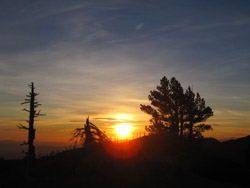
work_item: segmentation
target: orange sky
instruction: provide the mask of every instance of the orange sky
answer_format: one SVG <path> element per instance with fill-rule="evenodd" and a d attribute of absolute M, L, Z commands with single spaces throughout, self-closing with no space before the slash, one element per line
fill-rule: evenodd
<path fill-rule="evenodd" d="M 91 121 L 110 136 L 114 137 L 114 126 L 117 122 L 102 121 L 106 118 L 124 119 L 134 126 L 134 135 L 143 134 L 145 125 L 149 124 L 149 116 L 140 111 L 140 104 L 148 104 L 147 96 L 151 90 L 155 89 L 164 75 L 168 78 L 175 77 L 182 85 L 185 90 L 189 85 L 204 98 L 207 105 L 213 109 L 215 115 L 208 120 L 214 129 L 204 135 L 222 139 L 245 136 L 250 134 L 250 44 L 250 26 L 249 3 L 242 1 L 236 1 L 229 3 L 222 1 L 196 1 L 187 3 L 186 1 L 147 1 L 143 2 L 131 0 L 111 1 L 64 1 L 60 2 L 39 0 L 33 1 L 19 1 L 15 3 L 6 0 L 0 3 L 4 15 L 0 16 L 1 23 L 0 38 L 0 140 L 26 140 L 28 134 L 23 130 L 18 130 L 16 126 L 20 123 L 25 124 L 28 114 L 21 111 L 22 107 L 20 104 L 29 91 L 28 84 L 34 81 L 42 111 L 48 115 L 41 117 L 35 123 L 37 141 L 53 141 L 68 142 L 74 128 L 83 126 L 85 120 L 89 115 Z M 125 117 L 119 117 L 119 114 L 126 114 Z"/>
<path fill-rule="evenodd" d="M 60 119 L 53 119 L 55 118 L 48 119 L 52 116 L 48 115 L 43 117 L 39 117 L 35 123 L 36 133 L 36 141 L 47 142 L 66 142 L 70 143 L 71 134 L 75 128 L 81 127 L 84 125 L 87 115 L 79 116 L 62 115 Z M 118 113 L 114 114 L 110 113 L 98 115 L 90 117 L 90 120 L 109 136 L 113 139 L 126 139 L 120 137 L 116 134 L 115 125 L 123 123 L 130 123 L 133 128 L 129 135 L 127 139 L 130 139 L 147 134 L 144 127 L 149 124 L 148 119 L 149 121 L 150 116 L 141 112 L 138 107 L 137 109 L 135 109 L 133 114 L 127 113 Z M 233 117 L 220 117 L 216 114 L 208 121 L 212 126 L 214 131 L 208 131 L 203 134 L 207 137 L 213 137 L 220 140 L 239 137 L 247 136 L 250 131 L 250 127 L 244 127 L 244 123 L 242 126 L 232 126 L 237 123 L 240 125 L 241 120 L 232 120 Z M 15 126 L 21 123 L 25 124 L 25 122 L 23 121 L 28 114 L 23 111 L 20 115 L 20 120 L 11 119 L 5 119 L 0 121 L 0 129 L 1 127 L 0 136 L 1 140 L 12 140 L 21 141 L 27 139 L 27 131 L 23 130 L 20 130 Z"/>

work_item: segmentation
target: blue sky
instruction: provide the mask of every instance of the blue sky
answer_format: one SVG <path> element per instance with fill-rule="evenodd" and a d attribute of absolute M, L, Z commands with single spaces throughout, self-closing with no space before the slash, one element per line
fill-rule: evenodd
<path fill-rule="evenodd" d="M 83 123 L 71 123 L 71 121 L 82 120 L 89 115 L 94 118 L 115 118 L 122 114 L 127 114 L 131 121 L 137 121 L 137 129 L 143 131 L 143 127 L 148 124 L 149 117 L 139 110 L 139 105 L 148 103 L 147 98 L 150 90 L 154 89 L 164 75 L 170 78 L 174 76 L 181 82 L 184 88 L 190 85 L 205 98 L 207 105 L 211 106 L 216 115 L 209 120 L 215 129 L 209 135 L 217 138 L 236 137 L 250 134 L 250 52 L 250 5 L 249 1 L 149 1 L 111 0 L 93 1 L 39 0 L 35 1 L 27 0 L 1 0 L 0 5 L 0 99 L 0 136 L 5 139 L 12 139 L 16 134 L 20 138 L 26 136 L 16 129 L 16 125 L 28 115 L 21 111 L 20 104 L 28 91 L 28 85 L 31 81 L 35 82 L 39 94 L 39 99 L 43 105 L 42 110 L 48 115 L 37 122 L 37 127 L 41 133 L 38 139 L 46 141 L 45 134 L 51 141 L 56 130 L 59 140 L 63 140 L 70 131 Z M 110 125 L 97 119 L 95 123 L 108 131 Z"/>

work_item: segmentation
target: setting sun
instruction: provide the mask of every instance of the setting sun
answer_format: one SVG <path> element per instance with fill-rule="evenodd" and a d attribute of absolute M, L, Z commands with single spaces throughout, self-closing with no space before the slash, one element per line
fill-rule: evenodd
<path fill-rule="evenodd" d="M 116 132 L 119 136 L 123 137 L 127 137 L 132 129 L 132 127 L 130 123 L 122 123 L 117 125 L 116 126 Z"/>

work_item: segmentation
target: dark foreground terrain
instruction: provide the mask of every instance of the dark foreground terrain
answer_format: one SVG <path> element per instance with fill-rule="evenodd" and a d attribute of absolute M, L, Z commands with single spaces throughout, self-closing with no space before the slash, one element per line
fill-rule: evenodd
<path fill-rule="evenodd" d="M 40 158 L 35 161 L 32 177 L 27 178 L 25 175 L 26 160 L 0 160 L 0 188 L 11 187 L 109 187 L 190 187 L 250 187 L 249 154 L 249 136 L 235 140 L 224 142 L 220 142 L 211 138 L 206 139 L 201 142 L 192 142 L 169 138 L 164 138 L 157 136 L 148 136 L 135 140 L 117 144 L 107 144 L 100 146 L 94 146 L 90 148 L 69 150 L 50 156 Z"/>

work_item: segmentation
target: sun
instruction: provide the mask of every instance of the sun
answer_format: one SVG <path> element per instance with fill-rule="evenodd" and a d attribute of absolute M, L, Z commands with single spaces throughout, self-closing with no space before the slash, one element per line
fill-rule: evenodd
<path fill-rule="evenodd" d="M 119 136 L 123 137 L 127 137 L 132 129 L 132 127 L 130 123 L 120 123 L 122 124 L 117 124 L 116 127 L 116 132 Z"/>

